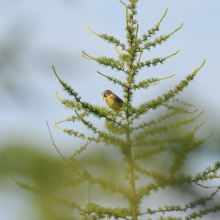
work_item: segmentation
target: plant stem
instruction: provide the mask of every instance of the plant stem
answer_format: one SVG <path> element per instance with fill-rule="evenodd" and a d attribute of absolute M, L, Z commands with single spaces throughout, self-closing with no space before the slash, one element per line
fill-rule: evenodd
<path fill-rule="evenodd" d="M 128 150 L 128 155 L 127 153 L 128 159 L 129 168 L 130 176 L 131 193 L 132 197 L 131 202 L 132 220 L 137 220 L 137 206 L 136 195 L 135 178 L 134 173 L 133 162 L 131 148 L 130 138 L 129 127 L 129 123 L 125 123 L 127 124 L 127 130 L 128 128 L 126 135 L 126 139 Z M 126 118 L 128 118 L 127 115 L 126 113 Z M 126 121 L 128 121 L 127 119 Z"/>
<path fill-rule="evenodd" d="M 131 145 L 129 127 L 129 107 L 130 95 L 131 85 L 130 77 L 133 77 L 133 76 L 128 77 L 127 86 L 128 89 L 127 94 L 127 107 L 125 116 L 126 128 L 126 133 L 127 151 L 127 156 L 129 168 L 130 177 L 131 193 L 131 199 L 130 203 L 132 215 L 132 220 L 137 220 L 137 200 L 135 182 L 134 169 L 132 156 Z M 132 56 L 128 67 L 130 74 L 132 70 L 133 61 L 133 58 Z M 130 26 L 132 30 L 133 28 L 133 19 L 130 20 Z M 132 47 L 134 42 L 133 43 L 132 36 L 131 35 L 130 43 L 130 47 Z M 133 7 L 129 10 L 131 10 L 131 14 L 133 15 Z"/>

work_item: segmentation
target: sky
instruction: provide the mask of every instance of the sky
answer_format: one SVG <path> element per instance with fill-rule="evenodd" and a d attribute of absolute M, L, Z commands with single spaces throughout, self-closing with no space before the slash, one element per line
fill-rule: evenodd
<path fill-rule="evenodd" d="M 82 50 L 94 57 L 108 56 L 118 58 L 113 45 L 107 43 L 89 31 L 86 27 L 88 26 L 98 34 L 107 33 L 125 42 L 125 7 L 117 0 L 38 0 L 6 0 L 0 0 L 0 118 L 0 147 L 4 147 L 6 144 L 16 142 L 36 144 L 43 151 L 56 154 L 52 146 L 46 123 L 48 121 L 53 136 L 57 145 L 62 144 L 63 152 L 67 154 L 73 150 L 73 144 L 76 140 L 55 128 L 54 122 L 63 120 L 74 113 L 70 110 L 65 109 L 55 97 L 56 91 L 61 98 L 69 98 L 62 90 L 50 66 L 54 65 L 59 77 L 72 86 L 80 95 L 84 101 L 88 101 L 93 104 L 106 106 L 105 102 L 101 100 L 101 95 L 104 90 L 109 89 L 122 97 L 123 93 L 122 89 L 108 81 L 97 73 L 97 71 L 124 80 L 125 76 L 120 72 L 103 67 L 94 61 L 87 60 L 82 57 Z M 220 104 L 219 99 L 219 85 L 220 77 L 219 70 L 220 28 L 219 24 L 220 16 L 219 12 L 220 2 L 216 0 L 209 1 L 203 0 L 181 0 L 177 1 L 165 0 L 139 0 L 137 18 L 139 26 L 139 37 L 158 22 L 168 7 L 168 12 L 161 25 L 160 31 L 156 36 L 168 34 L 184 23 L 183 27 L 164 43 L 149 52 L 145 52 L 142 57 L 142 61 L 158 57 L 165 57 L 179 50 L 177 55 L 165 61 L 164 65 L 143 69 L 138 76 L 137 81 L 152 77 L 161 78 L 174 74 L 173 78 L 161 82 L 159 86 L 135 92 L 133 103 L 136 106 L 141 103 L 156 97 L 172 88 L 179 82 L 201 65 L 205 58 L 206 63 L 195 78 L 179 97 L 183 99 L 190 98 L 192 104 L 196 104 L 199 110 L 204 110 L 203 119 L 209 127 L 217 127 L 220 118 L 219 113 Z M 72 128 L 72 124 L 61 124 L 62 128 Z M 84 126 L 77 124 L 77 129 L 84 131 Z M 11 216 L 7 219 L 14 220 L 15 216 Z M 11 212 L 4 210 L 6 216 Z M 102 121 L 96 121 L 98 127 Z M 17 219 L 25 219 L 22 215 Z M 42 146 L 48 146 L 47 150 Z"/>

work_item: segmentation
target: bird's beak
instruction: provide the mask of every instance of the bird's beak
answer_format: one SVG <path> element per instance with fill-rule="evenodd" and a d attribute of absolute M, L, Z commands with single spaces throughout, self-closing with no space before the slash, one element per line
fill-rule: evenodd
<path fill-rule="evenodd" d="M 102 101 L 104 98 L 104 92 L 101 96 Z"/>

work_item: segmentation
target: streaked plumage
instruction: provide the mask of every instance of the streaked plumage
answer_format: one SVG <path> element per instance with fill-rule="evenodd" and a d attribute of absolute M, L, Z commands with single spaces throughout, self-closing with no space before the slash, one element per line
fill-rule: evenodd
<path fill-rule="evenodd" d="M 109 90 L 105 90 L 102 94 L 102 99 L 106 98 L 105 99 L 105 100 L 108 106 L 115 111 L 119 111 L 123 104 L 123 100 L 119 98 L 119 97 Z"/>

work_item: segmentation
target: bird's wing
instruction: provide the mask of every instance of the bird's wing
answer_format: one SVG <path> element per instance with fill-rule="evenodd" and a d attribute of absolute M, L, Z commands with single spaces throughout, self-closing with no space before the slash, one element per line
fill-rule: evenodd
<path fill-rule="evenodd" d="M 121 99 L 117 96 L 116 96 L 115 100 L 120 106 L 121 108 L 123 104 L 123 100 Z"/>

